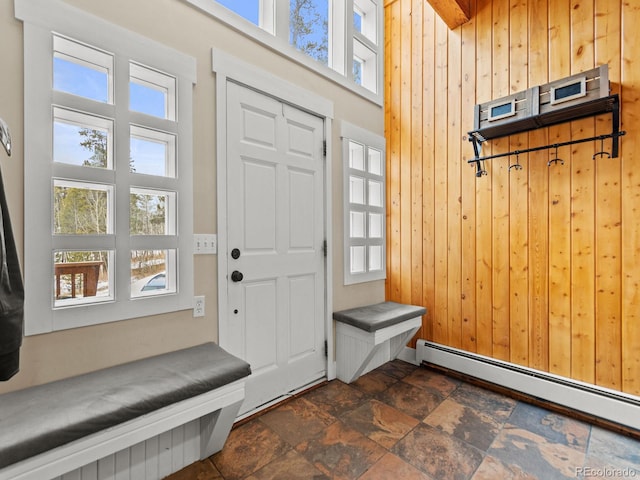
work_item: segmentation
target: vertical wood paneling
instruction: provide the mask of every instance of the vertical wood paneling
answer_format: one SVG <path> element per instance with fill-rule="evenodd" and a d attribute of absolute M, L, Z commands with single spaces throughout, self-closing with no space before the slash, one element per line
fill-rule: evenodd
<path fill-rule="evenodd" d="M 160 456 L 161 451 L 160 446 L 159 435 L 145 441 L 145 455 L 146 453 L 145 469 L 147 478 L 158 478 L 160 474 L 159 471 L 159 464 L 158 459 Z"/>
<path fill-rule="evenodd" d="M 436 97 L 435 82 L 435 12 L 430 8 L 424 8 L 424 2 L 421 2 L 423 6 L 423 41 L 422 78 L 423 100 L 422 104 L 423 120 L 422 146 L 423 176 L 422 182 L 423 194 L 423 255 L 422 259 L 423 277 L 423 305 L 431 305 L 427 311 L 423 332 L 428 336 L 420 338 L 434 338 L 434 331 L 433 327 L 435 315 L 433 309 L 435 302 L 435 232 L 436 228 L 435 217 L 435 145 L 433 140 L 435 136 L 435 119 L 436 115 L 435 102 L 429 100 Z"/>
<path fill-rule="evenodd" d="M 571 376 L 571 244 L 570 239 L 571 195 L 570 169 L 567 163 L 570 159 L 568 147 L 562 147 L 557 153 L 565 164 L 555 163 L 549 167 L 549 198 L 547 203 L 549 210 L 549 364 L 549 372 L 569 377 Z M 549 2 L 549 80 L 570 76 L 570 43 L 571 29 L 566 27 L 570 24 L 570 0 L 554 0 Z M 549 128 L 549 143 L 560 143 L 570 139 L 570 130 L 565 124 Z M 550 158 L 555 160 L 555 151 L 549 151 Z"/>
<path fill-rule="evenodd" d="M 63 475 L 60 477 L 56 477 L 57 479 L 66 480 L 83 480 L 81 475 L 82 473 L 80 469 L 78 469 Z"/>
<path fill-rule="evenodd" d="M 130 472 L 132 480 L 144 479 L 146 470 L 145 467 L 146 453 L 145 442 L 143 441 L 131 447 L 130 451 L 131 453 L 131 467 Z"/>
<path fill-rule="evenodd" d="M 596 272 L 595 284 L 596 350 L 596 384 L 615 389 L 621 389 L 621 317 L 621 261 L 619 252 L 621 247 L 621 161 L 620 157 L 603 162 L 597 161 L 595 165 L 596 174 L 595 233 L 595 250 Z M 620 4 L 615 2 L 596 0 L 595 7 L 595 64 L 608 64 L 611 78 L 620 78 Z M 601 116 L 596 121 L 596 135 L 610 133 L 612 124 L 610 116 Z M 614 82 L 611 86 L 612 93 L 620 93 L 619 85 Z"/>
<path fill-rule="evenodd" d="M 593 145 L 584 143 L 571 146 L 571 278 L 572 289 L 571 294 L 572 305 L 571 374 L 572 378 L 592 383 L 595 379 L 595 301 L 594 222 L 595 218 L 594 207 L 595 166 L 592 157 L 594 150 Z M 571 74 L 593 68 L 594 64 L 593 0 L 571 0 Z M 571 134 L 575 139 L 594 136 L 594 119 L 588 118 L 582 120 L 571 122 Z"/>
<path fill-rule="evenodd" d="M 388 147 L 388 262 L 387 299 L 422 304 L 429 309 L 418 337 L 633 394 L 640 394 L 640 198 L 640 174 L 636 173 L 640 128 L 640 66 L 634 51 L 640 43 L 640 5 L 622 0 L 471 0 L 472 20 L 451 32 L 428 4 L 420 0 L 397 0 L 385 3 L 385 117 Z M 508 169 L 515 157 L 485 162 L 488 175 L 477 179 L 466 161 L 474 154 L 464 135 L 473 128 L 473 105 L 592 68 L 607 62 L 612 92 L 621 94 L 623 136 L 619 159 L 591 159 L 599 145 L 581 144 L 562 148 L 556 153 L 565 163 L 546 164 L 557 156 L 554 150 L 519 156 L 523 170 Z M 481 154 L 485 155 L 610 132 L 610 116 L 599 116 L 487 142 Z"/>
<path fill-rule="evenodd" d="M 424 304 L 423 295 L 423 206 L 423 192 L 422 188 L 423 170 L 423 154 L 422 150 L 423 136 L 423 114 L 422 110 L 423 98 L 422 78 L 423 74 L 422 62 L 423 56 L 423 40 L 422 29 L 424 22 L 422 14 L 424 1 L 420 0 L 412 0 L 411 15 L 411 65 L 412 69 L 411 82 L 411 176 L 411 259 L 410 263 L 411 273 L 411 304 L 418 305 Z M 423 334 L 420 330 L 417 334 Z"/>
<path fill-rule="evenodd" d="M 477 353 L 484 355 L 491 356 L 493 351 L 493 306 L 492 253 L 492 199 L 491 181 L 486 177 L 478 179 L 474 177 L 476 197 L 476 249 L 475 254 L 476 282 Z M 492 97 L 492 15 L 491 0 L 478 0 L 476 4 L 476 98 L 475 103 L 488 102 Z M 483 154 L 492 154 L 492 145 L 483 146 Z M 491 176 L 494 166 L 485 161 L 485 167 Z M 469 196 L 466 190 L 463 195 Z M 472 172 L 466 171 L 467 176 Z"/>
<path fill-rule="evenodd" d="M 101 459 L 97 461 L 98 467 L 97 471 L 98 473 L 97 480 L 113 480 L 115 476 L 115 455 L 110 455 Z"/>
<path fill-rule="evenodd" d="M 509 260 L 509 322 L 509 341 L 510 361 L 523 365 L 529 365 L 528 304 L 528 191 L 529 187 L 528 182 L 529 164 L 528 155 L 520 155 L 510 161 L 521 167 L 516 167 L 508 174 L 509 186 L 509 231 L 508 244 Z M 510 0 L 509 51 L 509 61 L 510 93 L 521 91 L 527 88 L 528 82 L 528 12 L 526 0 Z M 528 133 L 522 133 L 509 138 L 509 151 L 528 148 Z"/>
<path fill-rule="evenodd" d="M 130 449 L 125 449 L 120 451 L 115 454 L 115 480 L 129 480 L 130 468 Z"/>
<path fill-rule="evenodd" d="M 434 137 L 434 194 L 435 258 L 435 299 L 433 324 L 435 341 L 449 344 L 448 317 L 447 307 L 448 303 L 448 246 L 447 241 L 448 223 L 447 219 L 448 213 L 447 195 L 448 185 L 448 172 L 447 111 L 448 83 L 447 79 L 448 61 L 448 28 L 440 18 L 436 16 L 435 27 L 435 91 L 437 92 L 433 101 L 436 113 L 436 119 Z"/>
<path fill-rule="evenodd" d="M 393 156 L 391 152 L 393 144 L 393 136 L 394 120 L 392 113 L 396 108 L 388 108 L 388 106 L 393 100 L 391 93 L 397 79 L 393 72 L 394 65 L 391 59 L 397 59 L 396 52 L 391 51 L 391 47 L 395 44 L 392 40 L 392 30 L 395 20 L 392 16 L 392 10 L 390 6 L 385 3 L 384 12 L 384 71 L 385 73 L 383 82 L 386 102 L 387 105 L 384 110 L 385 122 L 385 136 L 387 140 L 386 157 L 385 167 L 386 185 L 387 214 L 385 220 L 385 226 L 387 234 L 387 241 L 391 243 L 391 217 L 393 216 L 391 210 L 393 203 L 391 198 L 390 179 L 391 164 L 398 161 Z M 387 280 L 385 283 L 385 295 L 387 299 L 393 297 L 391 288 L 392 282 L 396 275 L 391 274 L 392 263 L 391 260 L 394 248 L 387 247 L 386 260 Z"/>
<path fill-rule="evenodd" d="M 509 346 L 510 334 L 509 302 L 510 298 L 509 271 L 509 185 L 509 162 L 493 162 L 491 174 L 488 179 L 492 182 L 492 283 L 493 300 L 492 305 L 493 336 L 492 355 L 498 359 L 509 360 L 511 355 Z M 498 98 L 509 94 L 509 0 L 493 0 L 492 5 L 493 12 L 492 53 L 493 76 L 492 89 L 492 98 Z M 509 150 L 509 138 L 504 137 L 492 142 L 493 153 L 500 153 Z"/>
<path fill-rule="evenodd" d="M 457 348 L 461 348 L 462 338 L 462 310 L 461 305 L 462 289 L 462 266 L 460 259 L 462 255 L 461 242 L 462 197 L 461 186 L 461 145 L 462 141 L 461 118 L 461 51 L 462 47 L 460 29 L 449 31 L 447 42 L 448 47 L 447 92 L 447 186 L 447 203 L 448 207 L 447 222 L 447 283 L 448 301 L 447 308 L 449 339 L 449 344 Z"/>
<path fill-rule="evenodd" d="M 400 35 L 401 19 L 401 1 L 396 1 L 385 7 L 385 15 L 390 21 L 385 34 L 386 44 L 385 53 L 390 58 L 389 67 L 384 75 L 389 79 L 389 84 L 385 93 L 388 99 L 387 104 L 395 107 L 388 108 L 389 114 L 385 129 L 388 144 L 387 149 L 386 181 L 387 185 L 387 237 L 389 244 L 387 251 L 387 298 L 401 300 L 401 282 L 402 274 L 400 266 L 401 258 L 400 209 L 400 176 L 401 160 L 400 152 L 401 144 L 400 133 L 402 125 L 401 95 L 402 86 L 401 79 L 401 39 Z"/>
<path fill-rule="evenodd" d="M 185 441 L 184 432 L 184 426 L 180 426 L 175 428 L 171 431 L 172 446 L 171 450 L 172 454 L 172 471 L 174 471 L 182 465 L 184 465 L 184 449 L 183 449 Z"/>
<path fill-rule="evenodd" d="M 622 317 L 622 390 L 633 394 L 640 395 L 640 312 L 640 192 L 640 175 L 637 168 L 640 163 L 640 140 L 638 130 L 640 123 L 640 65 L 638 61 L 637 48 L 640 43 L 640 5 L 636 2 L 622 2 L 622 69 L 621 73 L 622 117 L 622 126 L 632 134 L 625 137 L 622 143 L 622 237 L 624 241 L 622 248 Z"/>
<path fill-rule="evenodd" d="M 411 2 L 400 2 L 401 10 L 400 16 L 401 22 L 400 33 L 401 53 L 400 74 L 402 87 L 400 92 L 401 112 L 400 122 L 401 127 L 400 134 L 400 159 L 407 159 L 400 171 L 400 247 L 403 252 L 412 252 L 412 168 L 413 164 L 412 139 L 412 92 L 412 27 Z M 411 303 L 412 281 L 412 255 L 400 255 L 401 282 L 400 301 L 404 303 Z M 410 128 L 402 128 L 403 125 Z"/>
<path fill-rule="evenodd" d="M 158 472 L 161 479 L 172 473 L 172 436 L 171 431 L 162 433 L 158 437 Z"/>
<path fill-rule="evenodd" d="M 548 288 L 549 284 L 548 252 L 549 244 L 549 207 L 548 203 L 549 189 L 549 167 L 546 165 L 549 159 L 549 153 L 543 151 L 529 153 L 529 201 L 528 222 L 529 322 L 528 326 L 529 366 L 541 370 L 548 370 L 549 366 Z M 529 54 L 528 85 L 539 85 L 548 83 L 549 45 L 547 21 L 548 17 L 548 5 L 547 0 L 528 3 L 528 32 Z M 529 132 L 529 145 L 542 145 L 548 143 L 548 132 L 545 128 Z"/>
<path fill-rule="evenodd" d="M 465 192 L 475 192 L 476 183 L 472 168 L 468 165 L 467 160 L 473 156 L 470 151 L 468 142 L 463 142 L 461 155 L 462 159 L 461 170 L 462 231 L 461 246 L 461 278 L 462 282 L 461 301 L 462 329 L 461 348 L 471 351 L 477 351 L 476 289 L 477 282 L 476 277 L 476 195 L 466 195 Z M 462 57 L 461 74 L 462 78 L 461 93 L 462 101 L 461 122 L 462 134 L 467 133 L 464 129 L 466 125 L 473 124 L 473 114 L 475 102 L 476 66 L 474 45 L 476 41 L 475 28 L 475 4 L 471 13 L 472 19 L 461 27 L 462 51 Z M 463 141 L 468 138 L 463 135 Z"/>
<path fill-rule="evenodd" d="M 81 473 L 81 478 L 84 480 L 93 480 L 97 479 L 98 475 L 98 462 L 93 462 L 79 469 Z"/>
<path fill-rule="evenodd" d="M 186 424 L 178 426 L 169 431 L 141 442 L 67 473 L 55 480 L 155 480 L 177 471 L 197 461 L 200 457 L 200 419 L 196 419 Z M 161 474 L 159 468 L 163 469 Z"/>

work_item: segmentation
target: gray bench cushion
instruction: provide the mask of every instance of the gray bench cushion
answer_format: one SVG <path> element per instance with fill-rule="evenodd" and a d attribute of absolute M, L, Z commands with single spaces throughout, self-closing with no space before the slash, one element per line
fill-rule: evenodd
<path fill-rule="evenodd" d="M 426 314 L 426 309 L 423 307 L 392 302 L 384 302 L 378 304 L 354 308 L 333 313 L 333 318 L 337 321 L 348 324 L 366 331 L 371 332 L 393 325 L 400 323 L 406 320 Z"/>
<path fill-rule="evenodd" d="M 250 375 L 250 365 L 231 355 L 214 343 L 207 343 L 202 345 L 141 360 L 54 382 L 0 395 L 0 468 L 30 457 L 169 405 L 207 392 Z"/>

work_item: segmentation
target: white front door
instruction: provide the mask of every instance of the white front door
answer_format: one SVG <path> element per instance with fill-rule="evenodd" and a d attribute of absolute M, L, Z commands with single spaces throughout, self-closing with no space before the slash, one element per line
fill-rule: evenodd
<path fill-rule="evenodd" d="M 253 372 L 248 382 L 242 414 L 325 376 L 327 364 L 324 352 L 325 332 L 324 183 L 323 142 L 324 120 L 251 89 L 227 82 L 227 252 L 219 252 L 227 256 L 227 312 L 226 325 L 227 339 L 222 346 L 250 363 Z"/>

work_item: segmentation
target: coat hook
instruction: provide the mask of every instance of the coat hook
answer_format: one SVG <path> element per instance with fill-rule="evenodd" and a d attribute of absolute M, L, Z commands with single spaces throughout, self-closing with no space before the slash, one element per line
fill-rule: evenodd
<path fill-rule="evenodd" d="M 547 162 L 547 166 L 551 166 L 552 163 L 560 163 L 562 166 L 565 163 L 563 159 L 559 158 L 558 153 L 558 144 L 554 145 L 555 148 L 555 152 L 554 157 L 556 157 L 552 159 Z"/>
<path fill-rule="evenodd" d="M 509 166 L 508 169 L 510 172 L 512 168 L 515 168 L 516 170 L 520 170 L 523 168 L 522 166 L 519 162 L 519 151 L 515 151 L 513 152 L 516 156 L 516 163 Z"/>
<path fill-rule="evenodd" d="M 595 160 L 596 156 L 611 158 L 611 154 L 608 152 L 604 151 L 604 137 L 600 137 L 600 141 L 601 145 L 600 147 L 600 151 L 596 152 L 592 157 L 593 160 Z"/>

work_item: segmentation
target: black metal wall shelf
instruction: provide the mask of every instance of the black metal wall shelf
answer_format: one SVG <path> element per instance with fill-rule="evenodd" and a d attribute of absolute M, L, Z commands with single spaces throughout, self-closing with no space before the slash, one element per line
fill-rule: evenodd
<path fill-rule="evenodd" d="M 620 119 L 619 110 L 619 96 L 615 94 L 574 105 L 570 105 L 565 108 L 517 119 L 497 125 L 491 125 L 468 132 L 469 140 L 473 145 L 475 157 L 467 162 L 476 164 L 476 176 L 479 177 L 487 174 L 481 163 L 491 159 L 521 154 L 564 146 L 592 141 L 601 141 L 601 146 L 605 139 L 612 138 L 612 144 L 611 153 L 602 151 L 595 154 L 593 158 L 599 155 L 614 158 L 618 158 L 619 146 L 619 137 L 627 133 L 619 130 Z M 612 113 L 612 133 L 604 135 L 535 147 L 487 156 L 480 156 L 481 143 L 489 140 L 580 119 L 607 113 Z M 518 167 L 520 163 L 516 162 L 512 167 Z"/>

